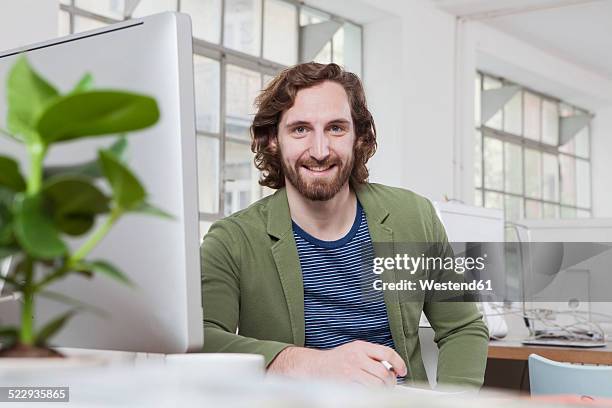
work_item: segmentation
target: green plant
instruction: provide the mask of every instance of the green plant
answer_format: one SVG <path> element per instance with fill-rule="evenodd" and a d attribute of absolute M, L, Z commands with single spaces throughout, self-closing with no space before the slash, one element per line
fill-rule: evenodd
<path fill-rule="evenodd" d="M 93 77 L 86 73 L 71 91 L 62 94 L 33 69 L 25 56 L 21 56 L 12 67 L 7 78 L 7 130 L 0 129 L 0 133 L 24 145 L 29 159 L 29 171 L 27 177 L 23 176 L 15 159 L 0 154 L 0 260 L 12 255 L 15 267 L 2 280 L 22 295 L 20 327 L 0 327 L 0 337 L 4 352 L 8 349 L 46 349 L 49 340 L 82 306 L 61 315 L 36 330 L 34 324 L 34 306 L 37 296 L 45 296 L 79 305 L 70 299 L 48 290 L 50 284 L 71 274 L 78 274 L 90 278 L 95 275 L 105 275 L 126 284 L 132 284 L 125 274 L 105 260 L 88 260 L 87 256 L 124 214 L 132 212 L 142 212 L 165 217 L 169 216 L 148 203 L 146 191 L 125 162 L 126 132 L 139 130 L 155 124 L 160 117 L 156 101 L 151 97 L 122 91 L 93 89 Z M 97 159 L 89 162 L 61 167 L 44 166 L 45 155 L 53 145 L 82 138 L 103 136 L 119 135 L 117 141 L 107 149 L 99 150 Z M 81 247 L 71 252 L 65 238 L 88 235 Z M 102 190 L 98 179 L 104 179 L 110 188 Z M 95 229 L 97 217 L 105 218 Z"/>

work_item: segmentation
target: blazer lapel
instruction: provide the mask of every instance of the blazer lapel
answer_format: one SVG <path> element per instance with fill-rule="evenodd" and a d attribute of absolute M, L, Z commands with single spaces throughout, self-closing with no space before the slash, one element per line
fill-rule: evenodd
<path fill-rule="evenodd" d="M 283 188 L 277 191 L 270 200 L 268 210 L 267 233 L 279 240 L 271 248 L 288 308 L 294 343 L 299 346 L 304 346 L 305 338 L 303 284 L 301 268 L 293 233 L 290 213 L 285 189 Z"/>
<path fill-rule="evenodd" d="M 393 236 L 393 229 L 385 222 L 390 214 L 383 204 L 378 201 L 367 183 L 355 189 L 356 194 L 366 214 L 371 239 L 373 244 L 376 257 L 394 257 L 396 251 Z M 387 290 L 383 292 L 390 327 L 396 350 L 403 358 L 407 365 L 409 363 L 406 340 L 404 331 L 398 292 L 394 290 Z M 382 282 L 397 282 L 398 280 L 395 270 L 384 272 L 381 276 Z"/>

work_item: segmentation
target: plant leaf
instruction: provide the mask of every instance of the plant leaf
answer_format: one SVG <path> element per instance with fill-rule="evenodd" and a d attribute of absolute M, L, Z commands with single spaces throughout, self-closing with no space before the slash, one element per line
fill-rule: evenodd
<path fill-rule="evenodd" d="M 61 174 L 74 174 L 92 177 L 93 178 L 97 178 L 104 177 L 98 160 L 92 160 L 80 164 L 68 166 L 50 166 L 44 169 L 45 178 L 52 177 Z M 127 150 L 127 140 L 125 136 L 121 136 L 107 149 L 114 154 L 122 162 L 126 162 Z"/>
<path fill-rule="evenodd" d="M 152 126 L 159 118 L 159 113 L 156 101 L 150 97 L 126 92 L 97 90 L 71 94 L 60 98 L 49 106 L 41 115 L 36 128 L 42 140 L 47 144 L 89 136 L 98 136 L 137 130 Z"/>
<path fill-rule="evenodd" d="M 3 135 L 10 139 L 11 139 L 18 142 L 22 142 L 21 140 L 12 134 L 7 130 L 0 128 L 0 135 Z"/>
<path fill-rule="evenodd" d="M 48 339 L 58 332 L 67 322 L 70 318 L 76 314 L 76 310 L 72 310 L 65 313 L 54 319 L 41 328 L 35 336 L 35 342 L 37 346 L 43 346 L 47 343 Z"/>
<path fill-rule="evenodd" d="M 43 211 L 41 195 L 27 196 L 20 194 L 16 196 L 14 210 L 15 216 L 13 226 L 16 238 L 23 249 L 35 258 L 44 259 L 51 259 L 67 254 L 67 248 L 65 244 L 59 237 L 59 232 L 56 228 L 51 218 Z"/>
<path fill-rule="evenodd" d="M 113 191 L 113 200 L 121 209 L 130 210 L 141 204 L 146 197 L 146 193 L 142 185 L 131 171 L 124 164 L 120 162 L 114 154 L 104 150 L 99 150 L 99 159 L 104 174 L 111 186 Z"/>
<path fill-rule="evenodd" d="M 18 335 L 18 331 L 17 328 L 13 327 L 4 327 L 0 328 L 0 338 L 3 337 L 7 337 L 16 336 Z"/>
<path fill-rule="evenodd" d="M 0 246 L 0 260 L 2 260 L 6 258 L 15 254 L 15 253 L 19 252 L 19 248 L 15 246 Z M 3 278 L 1 277 L 0 277 L 1 280 Z"/>
<path fill-rule="evenodd" d="M 130 286 L 134 286 L 131 280 L 122 272 L 118 268 L 111 264 L 105 261 L 101 260 L 94 261 L 82 261 L 75 266 L 75 270 L 80 271 L 90 271 L 96 274 L 103 274 L 120 282 L 126 284 Z"/>
<path fill-rule="evenodd" d="M 4 156 L 0 156 L 0 186 L 3 186 L 16 192 L 20 192 L 25 190 L 26 184 L 24 179 L 20 172 L 18 163 L 10 157 Z"/>
<path fill-rule="evenodd" d="M 92 89 L 93 85 L 93 77 L 90 73 L 86 73 L 82 77 L 71 91 L 70 94 L 72 94 L 84 92 L 89 90 Z"/>
<path fill-rule="evenodd" d="M 50 205 L 52 217 L 57 228 L 63 232 L 70 235 L 81 235 L 85 233 L 93 226 L 96 215 L 105 213 L 109 211 L 109 200 L 91 181 L 88 177 L 76 175 L 60 175 L 47 180 L 43 186 L 42 193 Z"/>
<path fill-rule="evenodd" d="M 133 212 L 141 213 L 156 216 L 167 219 L 173 220 L 177 219 L 174 216 L 160 209 L 145 201 L 143 201 L 140 205 L 136 206 L 132 211 Z"/>
<path fill-rule="evenodd" d="M 34 143 L 39 141 L 39 137 L 36 131 L 36 126 L 40 114 L 44 111 L 45 107 L 59 95 L 57 90 L 36 72 L 33 69 L 24 54 L 15 63 L 12 67 L 8 75 L 7 84 L 7 99 L 8 103 L 7 124 L 8 129 L 14 137 L 28 144 Z"/>
<path fill-rule="evenodd" d="M 9 245 L 14 242 L 13 233 L 13 228 L 12 224 L 13 220 L 13 216 L 11 209 L 13 202 L 14 193 L 6 188 L 0 186 L 0 247 Z M 0 259 L 2 258 L 1 254 L 3 250 L 0 250 Z"/>

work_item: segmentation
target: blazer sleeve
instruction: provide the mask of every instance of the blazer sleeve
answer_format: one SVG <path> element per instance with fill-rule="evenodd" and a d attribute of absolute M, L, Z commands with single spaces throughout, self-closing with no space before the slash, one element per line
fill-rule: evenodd
<path fill-rule="evenodd" d="M 240 268 L 239 255 L 240 247 L 235 237 L 240 236 L 236 231 L 232 231 L 231 221 L 221 220 L 212 225 L 204 239 L 200 249 L 201 257 L 201 271 L 204 341 L 203 352 L 233 353 L 246 353 L 259 354 L 263 356 L 267 367 L 280 352 L 291 344 L 280 342 L 254 339 L 237 334 L 239 319 L 240 291 Z"/>
<path fill-rule="evenodd" d="M 437 371 L 437 380 L 440 387 L 456 385 L 479 388 L 483 385 L 488 352 L 489 332 L 476 305 L 472 302 L 450 301 L 425 301 L 423 310 L 435 333 L 434 340 L 437 344 L 439 351 L 439 355 Z M 446 257 L 453 256 L 453 251 L 449 244 L 444 228 L 435 212 L 433 207 L 430 203 L 434 240 L 438 245 L 438 256 Z"/>

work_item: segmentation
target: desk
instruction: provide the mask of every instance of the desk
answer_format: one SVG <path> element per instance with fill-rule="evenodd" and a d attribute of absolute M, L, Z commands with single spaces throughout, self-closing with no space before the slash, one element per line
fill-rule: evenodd
<path fill-rule="evenodd" d="M 608 343 L 607 347 L 585 349 L 581 348 L 546 346 L 532 346 L 522 345 L 519 340 L 497 340 L 489 342 L 488 355 L 488 359 L 516 360 L 523 361 L 527 361 L 530 354 L 537 354 L 543 357 L 560 362 L 577 363 L 608 365 L 612 365 L 612 344 Z"/>

